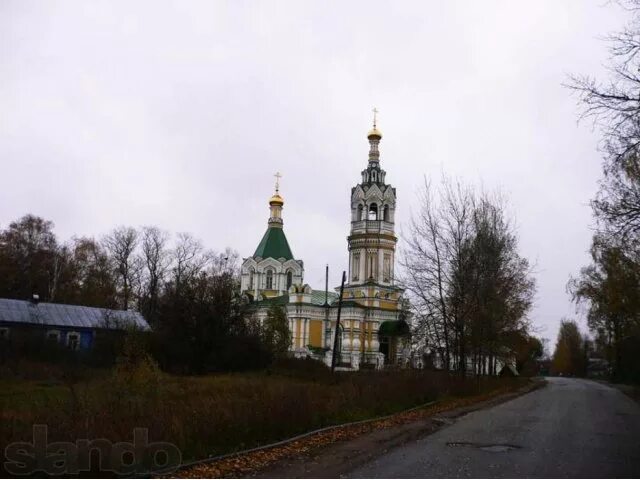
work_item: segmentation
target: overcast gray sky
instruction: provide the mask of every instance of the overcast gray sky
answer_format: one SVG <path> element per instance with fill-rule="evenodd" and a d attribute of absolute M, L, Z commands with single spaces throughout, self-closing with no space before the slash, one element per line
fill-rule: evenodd
<path fill-rule="evenodd" d="M 332 285 L 338 284 L 341 270 L 346 268 L 350 189 L 366 164 L 372 106 L 380 109 L 381 162 L 398 194 L 398 224 L 407 224 L 423 174 L 439 179 L 441 172 L 506 193 L 519 226 L 522 253 L 537 264 L 538 296 L 531 317 L 540 334 L 554 341 L 560 317 L 576 315 L 565 288 L 568 277 L 588 261 L 591 217 L 588 202 L 594 195 L 600 175 L 599 135 L 586 123 L 578 125 L 576 101 L 561 85 L 569 72 L 605 75 L 606 46 L 600 37 L 623 26 L 628 14 L 605 0 L 356 2 L 132 1 L 0 1 L 0 228 L 29 212 L 54 220 L 58 236 L 65 241 L 75 234 L 99 237 L 116 225 L 156 225 L 173 232 L 190 231 L 213 249 L 235 248 L 244 257 L 251 255 L 265 230 L 275 171 L 282 171 L 285 229 L 295 257 L 305 260 L 306 281 L 316 288 L 324 287 L 324 264 L 330 263 Z"/>

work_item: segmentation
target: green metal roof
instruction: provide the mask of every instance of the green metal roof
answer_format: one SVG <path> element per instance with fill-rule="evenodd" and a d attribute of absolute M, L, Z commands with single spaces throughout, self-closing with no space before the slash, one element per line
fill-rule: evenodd
<path fill-rule="evenodd" d="M 325 292 L 318 290 L 313 290 L 311 296 L 311 303 L 315 305 L 319 305 L 321 306 L 325 304 Z M 338 294 L 332 292 L 328 292 L 328 303 L 331 304 L 338 299 Z"/>
<path fill-rule="evenodd" d="M 268 298 L 263 299 L 257 302 L 259 306 L 270 305 L 268 306 L 273 305 L 286 306 L 289 302 L 289 294 L 285 294 L 280 296 Z"/>
<path fill-rule="evenodd" d="M 290 300 L 289 294 L 285 294 L 280 296 L 268 298 L 263 299 L 258 302 L 259 305 L 287 305 Z M 313 291 L 311 294 L 310 304 L 317 306 L 321 306 L 325 305 L 325 291 Z M 335 303 L 338 297 L 337 293 L 328 292 L 328 301 L 330 305 Z"/>
<path fill-rule="evenodd" d="M 283 229 L 279 227 L 274 227 L 270 226 L 265 233 L 253 256 L 255 257 L 268 258 L 272 258 L 276 259 L 283 258 L 286 260 L 294 259 L 292 253 L 285 235 Z"/>

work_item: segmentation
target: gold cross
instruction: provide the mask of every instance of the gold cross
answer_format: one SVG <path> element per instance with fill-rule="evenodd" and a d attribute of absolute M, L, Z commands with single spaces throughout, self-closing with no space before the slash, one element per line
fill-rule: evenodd
<path fill-rule="evenodd" d="M 376 128 L 377 118 L 377 113 L 379 113 L 379 111 L 374 107 L 372 111 L 373 111 L 374 115 L 373 122 L 373 127 Z"/>
<path fill-rule="evenodd" d="M 277 194 L 279 191 L 279 181 L 282 176 L 280 173 L 281 172 L 275 172 L 277 173 L 273 176 L 276 178 L 276 181 L 275 188 Z"/>

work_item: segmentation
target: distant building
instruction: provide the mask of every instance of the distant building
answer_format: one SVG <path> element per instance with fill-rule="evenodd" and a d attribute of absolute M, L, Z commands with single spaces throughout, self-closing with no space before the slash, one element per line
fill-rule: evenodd
<path fill-rule="evenodd" d="M 103 332 L 124 331 L 129 328 L 135 328 L 146 331 L 150 330 L 149 325 L 140 313 L 131 311 L 115 310 L 73 305 L 39 302 L 36 295 L 32 300 L 28 301 L 0 298 L 0 340 L 11 341 L 13 337 L 19 337 L 28 334 L 41 334 L 48 340 L 69 348 L 73 350 L 81 350 L 90 349 L 95 345 L 96 336 Z"/>
<path fill-rule="evenodd" d="M 268 227 L 253 256 L 244 259 L 241 272 L 241 291 L 255 306 L 258 319 L 263 322 L 271 305 L 278 305 L 286 310 L 292 337 L 291 352 L 298 357 L 313 357 L 330 365 L 335 344 L 337 347 L 336 357 L 340 369 L 381 368 L 385 365 L 406 365 L 409 360 L 409 326 L 404 320 L 403 290 L 396 284 L 394 268 L 397 238 L 395 232 L 396 189 L 386 182 L 386 173 L 380 165 L 379 143 L 382 137 L 374 119 L 373 129 L 368 132 L 369 149 L 368 164 L 361 174 L 361 182 L 352 188 L 349 196 L 350 232 L 347 241 L 349 259 L 348 276 L 345 282 L 338 339 L 335 343 L 339 286 L 332 292 L 312 288 L 304 282 L 304 262 L 294 257 L 284 232 L 282 214 L 284 200 L 280 195 L 278 181 L 274 195 L 269 199 L 270 213 Z M 323 235 L 316 231 L 308 235 Z"/>

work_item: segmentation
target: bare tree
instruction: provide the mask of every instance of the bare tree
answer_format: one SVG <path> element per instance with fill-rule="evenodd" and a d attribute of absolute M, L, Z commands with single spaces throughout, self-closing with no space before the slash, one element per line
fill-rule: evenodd
<path fill-rule="evenodd" d="M 191 281 L 196 276 L 204 271 L 206 267 L 210 265 L 213 255 L 205 249 L 201 242 L 188 233 L 179 233 L 177 243 L 172 252 L 173 263 L 172 270 L 172 281 L 176 290 L 180 290 L 183 283 Z"/>
<path fill-rule="evenodd" d="M 528 262 L 517 254 L 517 239 L 510 223 L 505 219 L 503 202 L 485 195 L 479 195 L 459 182 L 443 178 L 440 190 L 434 190 L 426 179 L 421 196 L 420 212 L 412 218 L 409 235 L 405 239 L 401 263 L 404 268 L 403 285 L 411 299 L 416 337 L 427 348 L 438 355 L 443 368 L 456 370 L 465 375 L 470 362 L 476 373 L 495 373 L 495 357 L 508 346 L 510 334 L 515 331 L 527 331 L 526 314 L 531 306 L 535 286 Z"/>
<path fill-rule="evenodd" d="M 425 346 L 437 353 L 444 368 L 464 368 L 464 362 L 457 362 L 456 358 L 465 353 L 463 343 L 465 329 L 461 305 L 451 302 L 450 293 L 457 289 L 463 291 L 464 287 L 453 275 L 453 266 L 460 262 L 459 256 L 468 231 L 472 203 L 469 193 L 460 183 L 452 183 L 444 178 L 441 199 L 435 198 L 435 193 L 426 178 L 420 195 L 421 205 L 419 213 L 412 218 L 409 235 L 405 239 L 405 245 L 401 262 L 405 272 L 402 282 L 411 297 L 415 322 L 417 322 L 417 338 L 421 338 Z"/>
<path fill-rule="evenodd" d="M 128 309 L 130 305 L 135 287 L 138 281 L 141 268 L 140 260 L 135 253 L 139 243 L 139 235 L 137 230 L 131 227 L 118 227 L 105 237 L 103 241 L 105 247 L 109 253 L 121 288 L 120 295 L 123 309 Z"/>
<path fill-rule="evenodd" d="M 153 226 L 147 226 L 142 228 L 141 252 L 144 268 L 142 278 L 140 306 L 143 313 L 148 320 L 154 322 L 157 314 L 160 291 L 170 264 L 170 257 L 167 249 L 167 245 L 169 238 L 169 234 Z"/>
<path fill-rule="evenodd" d="M 591 118 L 601 130 L 603 135 L 602 149 L 605 156 L 604 175 L 597 198 L 593 200 L 592 205 L 601 227 L 611 233 L 625 237 L 640 232 L 640 0 L 628 0 L 619 2 L 632 12 L 632 19 L 622 31 L 609 35 L 607 39 L 610 44 L 610 78 L 606 83 L 589 76 L 572 76 L 567 86 L 578 94 L 583 110 L 581 118 Z"/>

